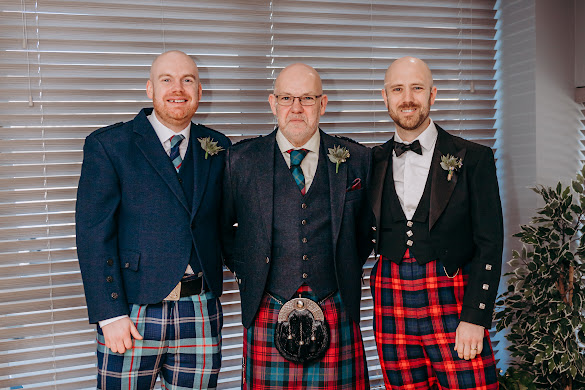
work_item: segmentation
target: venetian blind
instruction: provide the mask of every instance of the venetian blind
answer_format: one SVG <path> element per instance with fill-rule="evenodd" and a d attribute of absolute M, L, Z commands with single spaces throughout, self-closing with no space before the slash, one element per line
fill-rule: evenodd
<path fill-rule="evenodd" d="M 184 50 L 198 62 L 205 95 L 194 120 L 228 134 L 233 141 L 270 132 L 275 124 L 266 99 L 279 70 L 292 62 L 306 62 L 319 70 L 330 102 L 320 124 L 326 132 L 348 136 L 373 147 L 387 140 L 394 130 L 380 95 L 384 71 L 392 60 L 408 54 L 424 58 L 432 69 L 439 94 L 431 113 L 434 120 L 453 133 L 492 147 L 495 140 L 495 0 L 389 0 L 385 1 L 269 0 L 128 0 L 0 0 L 0 388 L 71 389 L 95 388 L 95 329 L 88 322 L 75 248 L 74 207 L 84 139 L 95 128 L 132 118 L 142 107 L 151 105 L 144 92 L 150 62 L 164 50 Z M 226 270 L 223 301 L 225 320 L 220 389 L 239 389 L 241 364 L 242 334 L 238 290 Z M 372 301 L 368 288 L 372 259 L 367 263 L 362 306 L 362 328 L 373 388 L 383 384 L 372 332 Z"/>

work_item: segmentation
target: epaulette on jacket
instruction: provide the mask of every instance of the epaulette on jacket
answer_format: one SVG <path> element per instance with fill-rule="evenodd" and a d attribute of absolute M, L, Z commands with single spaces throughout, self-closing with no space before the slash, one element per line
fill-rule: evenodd
<path fill-rule="evenodd" d="M 359 142 L 348 137 L 338 135 L 334 135 L 334 137 L 348 141 L 356 144 L 361 145 Z"/>
<path fill-rule="evenodd" d="M 258 137 L 254 137 L 243 139 L 234 144 L 234 146 L 237 145 L 239 145 L 250 141 L 258 138 L 260 138 L 263 136 L 256 136 Z"/>
<path fill-rule="evenodd" d="M 94 133 L 101 133 L 108 130 L 118 127 L 124 124 L 124 122 L 118 122 L 111 125 L 109 125 L 105 127 L 103 127 L 95 131 L 97 132 Z"/>

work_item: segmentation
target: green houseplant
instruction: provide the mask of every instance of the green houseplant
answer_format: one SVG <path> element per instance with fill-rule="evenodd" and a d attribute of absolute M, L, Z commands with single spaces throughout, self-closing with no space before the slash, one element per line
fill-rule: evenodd
<path fill-rule="evenodd" d="M 556 389 L 585 389 L 585 314 L 584 310 L 585 298 L 585 240 L 582 235 L 585 231 L 585 166 L 577 175 L 570 186 L 565 187 L 559 182 L 555 188 L 539 186 L 533 189 L 546 203 L 537 213 L 530 224 L 521 226 L 521 232 L 514 234 L 524 243 L 521 252 L 513 251 L 512 259 L 508 263 L 513 271 L 506 274 L 508 286 L 507 291 L 500 296 L 496 318 L 498 332 L 508 328 L 506 337 L 509 342 L 508 348 L 514 360 L 514 373 L 532 377 L 537 388 Z"/>

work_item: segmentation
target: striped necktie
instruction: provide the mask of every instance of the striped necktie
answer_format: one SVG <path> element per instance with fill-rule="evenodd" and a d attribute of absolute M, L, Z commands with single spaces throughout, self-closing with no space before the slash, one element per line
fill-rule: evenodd
<path fill-rule="evenodd" d="M 181 166 L 183 161 L 181 157 L 179 148 L 181 143 L 185 137 L 181 134 L 177 134 L 170 138 L 171 148 L 169 156 L 177 172 L 179 172 Z"/>
<path fill-rule="evenodd" d="M 302 169 L 300 165 L 302 161 L 306 155 L 309 151 L 305 149 L 294 150 L 292 149 L 286 152 L 290 153 L 291 163 L 290 170 L 296 183 L 300 190 L 302 195 L 305 195 L 305 178 Z"/>

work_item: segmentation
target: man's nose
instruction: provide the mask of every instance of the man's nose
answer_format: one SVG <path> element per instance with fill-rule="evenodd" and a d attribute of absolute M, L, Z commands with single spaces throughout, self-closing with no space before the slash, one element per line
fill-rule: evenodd
<path fill-rule="evenodd" d="M 302 112 L 304 109 L 302 105 L 301 104 L 300 97 L 294 97 L 293 100 L 292 107 L 291 105 L 291 110 L 294 112 Z"/>

